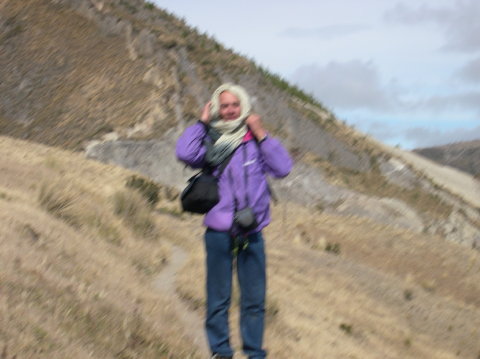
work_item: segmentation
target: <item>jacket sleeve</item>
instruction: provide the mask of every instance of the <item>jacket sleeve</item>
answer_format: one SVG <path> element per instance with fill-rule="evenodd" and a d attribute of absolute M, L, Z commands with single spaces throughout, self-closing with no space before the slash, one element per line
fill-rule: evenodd
<path fill-rule="evenodd" d="M 270 175 L 275 178 L 282 178 L 288 175 L 292 169 L 293 163 L 291 158 L 287 151 L 280 142 L 280 141 L 274 138 L 268 137 L 258 145 L 263 156 L 264 164 L 264 170 Z"/>
<path fill-rule="evenodd" d="M 207 133 L 207 129 L 205 125 L 199 121 L 195 124 L 187 128 L 179 138 L 176 145 L 176 155 L 179 160 L 194 168 L 202 168 L 204 165 L 204 160 L 206 152 L 206 146 L 202 143 Z"/>

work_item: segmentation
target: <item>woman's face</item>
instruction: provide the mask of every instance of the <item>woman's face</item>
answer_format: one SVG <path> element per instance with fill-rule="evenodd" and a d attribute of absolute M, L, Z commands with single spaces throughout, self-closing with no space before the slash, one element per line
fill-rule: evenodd
<path fill-rule="evenodd" d="M 241 112 L 241 108 L 240 101 L 235 95 L 227 91 L 225 91 L 220 94 L 219 99 L 220 106 L 219 107 L 219 113 L 220 117 L 224 120 L 234 120 L 240 117 Z"/>

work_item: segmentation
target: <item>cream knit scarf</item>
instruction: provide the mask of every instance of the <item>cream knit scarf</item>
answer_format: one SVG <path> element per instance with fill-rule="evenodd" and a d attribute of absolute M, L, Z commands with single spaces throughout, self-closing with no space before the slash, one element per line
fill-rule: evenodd
<path fill-rule="evenodd" d="M 211 110 L 212 121 L 210 122 L 208 134 L 212 139 L 213 143 L 206 143 L 207 147 L 206 160 L 208 164 L 215 166 L 221 164 L 242 142 L 244 137 L 248 130 L 245 120 L 251 112 L 251 106 L 249 97 L 245 89 L 240 86 L 228 83 L 222 85 L 214 91 L 211 100 L 212 105 Z M 219 98 L 221 93 L 226 91 L 232 93 L 240 100 L 241 112 L 239 118 L 232 120 L 224 120 L 219 117 L 219 110 L 220 104 Z"/>

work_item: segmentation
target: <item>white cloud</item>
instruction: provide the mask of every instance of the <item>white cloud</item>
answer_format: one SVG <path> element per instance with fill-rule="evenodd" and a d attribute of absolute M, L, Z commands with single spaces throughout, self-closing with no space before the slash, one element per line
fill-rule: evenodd
<path fill-rule="evenodd" d="M 291 75 L 290 80 L 309 93 L 335 112 L 342 112 L 356 110 L 365 110 L 371 113 L 382 113 L 411 115 L 415 114 L 436 115 L 446 115 L 459 111 L 463 113 L 468 113 L 472 116 L 480 116 L 480 90 L 458 90 L 454 92 L 439 94 L 433 94 L 421 96 L 418 91 L 423 91 L 418 88 L 409 88 L 394 81 L 383 81 L 376 66 L 371 62 L 365 62 L 358 60 L 353 60 L 346 62 L 330 62 L 324 66 L 314 64 L 301 66 Z M 462 74 L 473 80 L 475 76 L 480 77 L 480 59 L 464 68 Z"/>
<path fill-rule="evenodd" d="M 480 57 L 471 61 L 462 67 L 458 73 L 457 72 L 457 77 L 463 80 L 463 81 L 473 83 L 480 84 Z"/>
<path fill-rule="evenodd" d="M 388 21 L 409 25 L 417 25 L 425 23 L 433 23 L 440 27 L 444 33 L 445 38 L 444 49 L 463 52 L 475 52 L 480 51 L 480 21 L 480 1 L 476 0 L 455 0 L 452 5 L 447 7 L 422 5 L 416 8 L 409 7 L 405 3 L 401 2 L 386 12 L 384 18 Z"/>
<path fill-rule="evenodd" d="M 459 90 L 454 93 L 419 95 L 416 91 L 421 89 L 402 86 L 392 81 L 383 81 L 375 64 L 358 60 L 353 60 L 348 62 L 330 62 L 325 65 L 305 65 L 297 69 L 292 76 L 291 80 L 313 95 L 342 118 L 356 127 L 381 141 L 394 145 L 401 143 L 404 148 L 416 148 L 476 139 L 480 138 L 480 101 L 480 90 Z"/>
<path fill-rule="evenodd" d="M 417 100 L 409 105 L 410 109 L 418 111 L 422 111 L 435 114 L 449 112 L 453 112 L 456 110 L 460 110 L 463 112 L 467 112 L 473 113 L 477 116 L 480 116 L 480 91 L 464 91 L 466 92 L 444 95 L 431 96 L 423 100 Z"/>
<path fill-rule="evenodd" d="M 388 90 L 381 83 L 377 68 L 370 62 L 363 62 L 359 60 L 353 60 L 348 62 L 330 62 L 324 66 L 314 65 L 305 65 L 298 68 L 291 77 L 292 81 L 308 92 L 312 94 L 328 107 L 335 109 L 355 109 L 386 110 L 395 106 Z"/>

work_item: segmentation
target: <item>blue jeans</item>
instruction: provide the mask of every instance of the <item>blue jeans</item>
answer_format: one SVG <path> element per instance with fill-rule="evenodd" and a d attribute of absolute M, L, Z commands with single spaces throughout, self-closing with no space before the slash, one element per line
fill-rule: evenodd
<path fill-rule="evenodd" d="M 205 236 L 207 275 L 206 284 L 207 300 L 206 330 L 211 352 L 226 356 L 233 356 L 233 351 L 230 345 L 228 318 L 228 313 L 231 301 L 232 273 L 234 260 L 233 247 L 233 239 L 228 232 L 219 232 L 211 229 L 207 229 Z M 240 288 L 240 329 L 243 345 L 243 351 L 251 359 L 266 358 L 266 352 L 262 349 L 264 325 L 266 282 L 266 265 L 263 235 L 259 232 L 248 236 L 248 246 L 239 250 L 236 262 L 238 279 Z"/>

